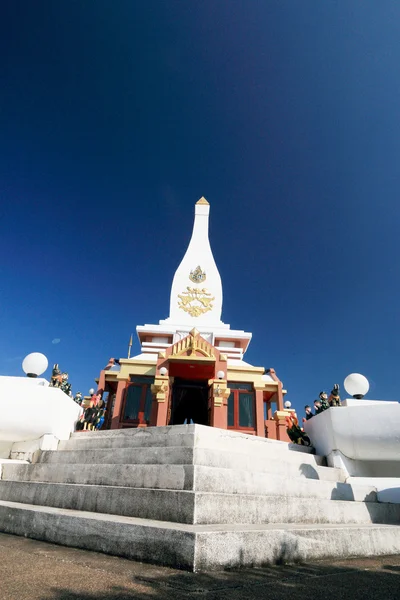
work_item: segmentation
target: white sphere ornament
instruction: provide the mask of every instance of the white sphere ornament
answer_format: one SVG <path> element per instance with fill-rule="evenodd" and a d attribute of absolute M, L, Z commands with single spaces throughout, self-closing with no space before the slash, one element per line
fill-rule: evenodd
<path fill-rule="evenodd" d="M 160 370 L 160 375 L 162 376 L 166 376 L 168 372 L 166 367 L 161 367 Z"/>
<path fill-rule="evenodd" d="M 289 401 L 285 401 L 284 406 L 284 407 L 288 409 L 291 408 L 291 402 Z"/>
<path fill-rule="evenodd" d="M 224 371 L 221 370 L 217 372 L 217 378 L 220 379 L 224 379 L 225 375 Z"/>
<path fill-rule="evenodd" d="M 28 377 L 36 377 L 44 373 L 48 367 L 48 360 L 46 356 L 41 353 L 35 352 L 30 354 L 25 357 L 22 363 L 22 370 L 26 373 Z"/>
<path fill-rule="evenodd" d="M 353 373 L 348 375 L 344 381 L 344 385 L 345 389 L 349 395 L 356 399 L 361 399 L 368 393 L 369 389 L 369 383 L 366 377 L 361 374 L 357 373 Z"/>
<path fill-rule="evenodd" d="M 94 387 L 93 389 L 92 387 L 89 391 L 89 394 L 92 395 L 95 393 Z"/>

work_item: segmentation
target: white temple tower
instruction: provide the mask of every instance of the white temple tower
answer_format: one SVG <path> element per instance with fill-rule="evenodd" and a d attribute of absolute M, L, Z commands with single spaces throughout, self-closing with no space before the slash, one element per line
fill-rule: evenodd
<path fill-rule="evenodd" d="M 229 360 L 243 363 L 243 357 L 253 334 L 239 330 L 231 330 L 229 324 L 223 323 L 221 319 L 223 295 L 221 278 L 211 249 L 208 232 L 210 208 L 208 201 L 203 197 L 195 205 L 195 215 L 192 235 L 187 249 L 174 275 L 171 289 L 169 318 L 159 321 L 158 325 L 147 324 L 136 328 L 141 345 L 142 355 L 152 353 L 155 357 L 158 352 L 164 350 L 172 344 L 186 337 L 192 328 L 196 328 L 204 339 L 227 354 Z"/>
<path fill-rule="evenodd" d="M 222 306 L 222 287 L 221 278 L 212 253 L 208 232 L 210 205 L 204 197 L 195 204 L 195 217 L 191 239 L 185 254 L 174 276 L 172 285 L 170 303 L 170 317 L 161 323 L 179 325 L 202 325 L 216 327 L 220 327 L 224 325 L 221 320 Z"/>

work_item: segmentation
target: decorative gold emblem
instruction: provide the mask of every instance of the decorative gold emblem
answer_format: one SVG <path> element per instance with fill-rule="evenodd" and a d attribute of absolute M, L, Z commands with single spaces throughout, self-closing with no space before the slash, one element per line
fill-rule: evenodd
<path fill-rule="evenodd" d="M 212 302 L 216 299 L 204 288 L 202 289 L 186 287 L 187 290 L 177 297 L 181 300 L 177 306 L 193 317 L 197 317 L 213 309 Z"/>
<path fill-rule="evenodd" d="M 206 273 L 202 270 L 200 266 L 197 266 L 196 269 L 191 271 L 189 277 L 189 279 L 193 282 L 198 284 L 204 282 L 206 278 Z"/>

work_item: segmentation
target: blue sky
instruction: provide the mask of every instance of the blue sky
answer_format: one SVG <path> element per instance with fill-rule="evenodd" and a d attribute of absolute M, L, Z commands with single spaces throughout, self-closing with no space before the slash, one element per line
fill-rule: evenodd
<path fill-rule="evenodd" d="M 210 239 L 224 285 L 223 320 L 235 328 L 254 332 L 246 360 L 275 369 L 288 390 L 288 398 L 299 409 L 353 371 L 365 374 L 371 382 L 370 398 L 398 399 L 399 322 L 400 122 L 400 4 L 396 1 L 297 2 L 292 0 L 108 1 L 30 2 L 2 0 L 0 12 L 0 244 L 2 253 L 0 299 L 0 374 L 19 375 L 22 356 L 37 350 L 69 372 L 73 390 L 87 392 L 110 356 L 125 356 L 130 335 L 138 324 L 153 323 L 168 316 L 170 284 L 190 238 L 194 204 L 203 194 L 211 204 Z"/>

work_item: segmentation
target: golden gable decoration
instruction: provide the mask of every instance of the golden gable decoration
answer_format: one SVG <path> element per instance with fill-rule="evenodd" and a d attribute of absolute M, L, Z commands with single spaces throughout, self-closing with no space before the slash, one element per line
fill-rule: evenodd
<path fill-rule="evenodd" d="M 169 357 L 171 359 L 179 357 L 182 358 L 193 358 L 197 353 L 207 358 L 215 359 L 214 349 L 212 345 L 202 338 L 196 328 L 193 328 L 187 337 L 175 343 L 172 347 L 172 351 Z"/>
<path fill-rule="evenodd" d="M 187 287 L 183 293 L 177 296 L 180 300 L 178 307 L 186 312 L 193 317 L 197 317 L 213 309 L 212 303 L 215 299 L 205 287 L 203 289 Z"/>

